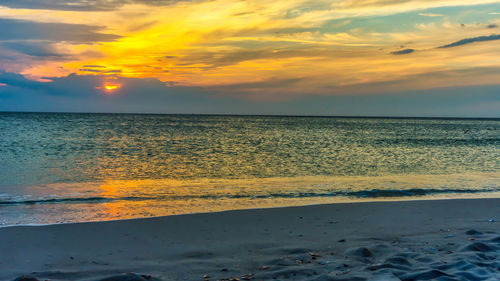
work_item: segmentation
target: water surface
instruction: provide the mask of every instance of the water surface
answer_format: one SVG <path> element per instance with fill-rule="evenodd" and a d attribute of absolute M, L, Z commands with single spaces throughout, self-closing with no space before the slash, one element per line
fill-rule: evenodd
<path fill-rule="evenodd" d="M 497 197 L 500 190 L 500 120 L 422 119 L 234 116 L 91 114 L 0 113 L 0 224 L 48 223 L 116 219 L 258 207 L 265 207 L 365 200 L 472 197 Z"/>

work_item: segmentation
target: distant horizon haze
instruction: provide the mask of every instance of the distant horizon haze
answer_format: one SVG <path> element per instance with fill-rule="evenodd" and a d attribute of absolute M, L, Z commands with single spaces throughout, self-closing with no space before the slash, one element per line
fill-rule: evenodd
<path fill-rule="evenodd" d="M 118 115 L 154 115 L 177 116 L 225 116 L 232 117 L 230 116 L 239 117 L 277 117 L 275 118 L 286 117 L 323 118 L 354 119 L 404 119 L 425 120 L 429 119 L 444 120 L 500 120 L 500 117 L 470 117 L 448 116 L 405 116 L 397 115 L 393 116 L 387 115 L 388 116 L 378 115 L 371 116 L 365 115 L 306 115 L 284 114 L 249 114 L 227 113 L 174 113 L 140 112 L 80 112 L 76 111 L 72 112 L 66 111 L 0 111 L 0 113 L 23 114 L 77 114 Z"/>

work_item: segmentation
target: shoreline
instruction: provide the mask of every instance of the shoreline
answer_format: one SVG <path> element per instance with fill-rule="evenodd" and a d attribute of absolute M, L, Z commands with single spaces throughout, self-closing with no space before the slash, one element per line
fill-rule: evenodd
<path fill-rule="evenodd" d="M 0 228 L 0 280 L 13 280 L 20 275 L 29 274 L 41 279 L 62 280 L 96 280 L 129 272 L 134 272 L 165 280 L 223 280 L 227 278 L 266 280 L 372 280 L 425 280 L 426 275 L 464 280 L 464 271 L 474 275 L 480 280 L 493 280 L 500 277 L 496 260 L 500 253 L 500 228 L 495 215 L 500 214 L 500 198 L 488 199 L 465 199 L 359 202 L 227 211 L 108 221 L 45 225 L 41 226 L 11 226 Z M 416 279 L 411 279 L 412 274 L 424 274 Z M 462 269 L 466 262 L 468 270 Z"/>
<path fill-rule="evenodd" d="M 130 217 L 111 219 L 80 221 L 45 223 L 10 224 L 8 225 L 0 225 L 0 229 L 14 227 L 40 227 L 56 225 L 69 225 L 74 224 L 97 223 L 114 222 L 136 220 L 161 218 L 181 216 L 185 216 L 222 213 L 238 211 L 247 211 L 272 209 L 295 208 L 315 206 L 323 206 L 343 204 L 356 204 L 373 203 L 396 202 L 409 202 L 432 201 L 465 200 L 500 199 L 500 192 L 480 192 L 476 193 L 457 193 L 419 196 L 391 197 L 381 197 L 363 198 L 359 197 L 355 198 L 343 197 L 335 197 L 336 201 L 325 202 L 321 202 L 299 205 L 265 205 L 253 208 L 226 209 L 211 211 L 203 211 L 187 213 L 176 213 L 164 215 L 136 217 Z M 35 206 L 42 206 L 45 204 L 32 204 Z M 31 205 L 14 205 L 17 206 L 33 206 Z M 308 199 L 315 199 L 312 197 Z M 332 197 L 328 197 L 327 198 L 332 199 Z"/>

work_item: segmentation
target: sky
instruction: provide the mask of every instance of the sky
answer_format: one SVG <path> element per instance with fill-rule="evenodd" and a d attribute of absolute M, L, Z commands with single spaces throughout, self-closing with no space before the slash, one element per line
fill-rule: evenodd
<path fill-rule="evenodd" d="M 500 1 L 484 0 L 273 0 L 68 0 L 0 0 L 0 111 L 99 112 L 309 115 L 463 117 L 500 117 Z"/>

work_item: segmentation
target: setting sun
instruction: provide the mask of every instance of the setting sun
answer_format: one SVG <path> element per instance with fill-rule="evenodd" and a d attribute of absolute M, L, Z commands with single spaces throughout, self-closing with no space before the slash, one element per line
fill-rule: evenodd
<path fill-rule="evenodd" d="M 115 90 L 121 87 L 119 86 L 121 85 L 105 85 L 104 88 L 106 91 L 110 92 Z"/>

